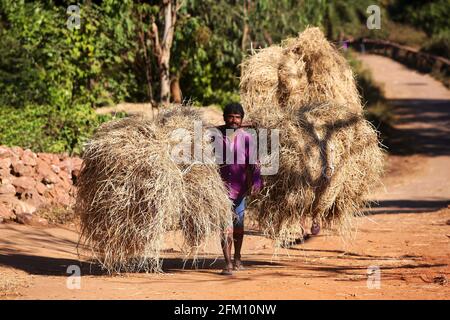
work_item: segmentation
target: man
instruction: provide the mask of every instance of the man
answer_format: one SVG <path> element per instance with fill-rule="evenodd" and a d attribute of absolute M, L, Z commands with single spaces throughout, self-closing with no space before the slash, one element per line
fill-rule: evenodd
<path fill-rule="evenodd" d="M 232 275 L 232 270 L 239 270 L 243 269 L 241 257 L 241 251 L 244 234 L 244 225 L 245 197 L 256 192 L 261 189 L 262 183 L 259 166 L 256 163 L 256 143 L 252 135 L 244 130 L 241 126 L 244 116 L 244 111 L 242 105 L 238 103 L 231 103 L 225 106 L 223 114 L 225 125 L 219 126 L 218 128 L 221 134 L 221 141 L 223 148 L 223 152 L 221 160 L 220 171 L 221 176 L 229 192 L 229 197 L 233 203 L 233 210 L 235 214 L 233 221 L 226 230 L 221 243 L 225 260 L 225 266 L 221 273 L 224 275 Z M 234 242 L 234 263 L 232 263 L 231 256 L 232 246 Z"/>

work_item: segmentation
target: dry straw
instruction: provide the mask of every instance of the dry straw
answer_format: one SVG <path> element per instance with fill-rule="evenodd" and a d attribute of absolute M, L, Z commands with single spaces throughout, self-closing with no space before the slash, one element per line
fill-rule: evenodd
<path fill-rule="evenodd" d="M 83 156 L 84 164 L 79 178 L 76 211 L 80 214 L 82 227 L 81 242 L 91 249 L 91 253 L 108 272 L 133 271 L 141 270 L 154 271 L 161 270 L 161 252 L 168 232 L 178 230 L 183 234 L 187 253 L 191 253 L 195 259 L 198 248 L 207 237 L 219 234 L 231 217 L 231 204 L 227 196 L 227 192 L 218 172 L 215 164 L 178 164 L 172 156 L 173 146 L 181 141 L 173 138 L 174 130 L 183 128 L 193 135 L 193 122 L 201 119 L 199 113 L 191 107 L 172 106 L 163 112 L 153 121 L 137 117 L 126 118 L 109 122 L 99 127 L 92 139 L 86 144 Z"/>
<path fill-rule="evenodd" d="M 265 177 L 265 188 L 258 202 L 258 222 L 265 232 L 277 240 L 279 244 L 291 241 L 304 232 L 302 226 L 307 220 L 317 219 L 325 226 L 337 228 L 343 236 L 350 234 L 352 218 L 360 214 L 367 204 L 368 195 L 379 185 L 383 164 L 383 153 L 379 145 L 377 132 L 363 116 L 363 109 L 352 72 L 344 57 L 329 43 L 318 28 L 308 28 L 296 38 L 284 41 L 281 46 L 273 46 L 247 58 L 242 64 L 241 99 L 249 112 L 249 116 L 257 128 L 280 129 L 280 160 L 278 174 Z"/>
<path fill-rule="evenodd" d="M 241 92 L 241 99 L 245 106 L 251 111 L 268 104 L 274 107 L 286 108 L 311 104 L 332 102 L 346 106 L 356 112 L 362 112 L 361 101 L 356 86 L 352 71 L 346 60 L 331 43 L 327 41 L 320 29 L 316 28 L 308 28 L 296 38 L 286 40 L 279 46 L 272 46 L 258 51 L 258 53 L 244 60 L 242 64 L 242 75 L 240 84 Z"/>

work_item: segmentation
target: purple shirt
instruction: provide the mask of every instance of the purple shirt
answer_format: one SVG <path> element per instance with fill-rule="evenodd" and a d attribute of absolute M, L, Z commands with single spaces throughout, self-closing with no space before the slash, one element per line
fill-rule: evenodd
<path fill-rule="evenodd" d="M 241 128 L 236 130 L 233 137 L 226 136 L 224 126 L 218 128 L 222 134 L 222 155 L 220 163 L 220 174 L 229 192 L 229 197 L 234 200 L 246 196 L 251 183 L 252 186 L 258 190 L 262 188 L 262 181 L 260 171 L 260 167 L 257 161 L 257 153 L 256 142 L 253 136 Z M 252 180 L 247 182 L 247 177 Z"/>

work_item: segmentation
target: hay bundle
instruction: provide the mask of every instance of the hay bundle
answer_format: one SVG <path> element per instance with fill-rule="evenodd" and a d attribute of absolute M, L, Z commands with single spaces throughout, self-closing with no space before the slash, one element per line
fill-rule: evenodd
<path fill-rule="evenodd" d="M 351 68 L 346 60 L 331 43 L 327 41 L 323 33 L 317 28 L 308 28 L 296 38 L 286 40 L 279 46 L 272 46 L 261 50 L 256 54 L 251 56 L 242 63 L 242 75 L 240 83 L 241 99 L 245 106 L 250 110 L 257 110 L 266 105 L 270 105 L 275 108 L 297 108 L 316 103 L 334 103 L 338 105 L 345 105 L 355 112 L 362 112 L 361 103 Z"/>
<path fill-rule="evenodd" d="M 175 162 L 171 152 L 176 144 L 180 142 L 172 138 L 173 130 L 183 128 L 189 133 L 193 133 L 193 121 L 201 119 L 199 113 L 190 107 L 173 107 L 159 115 L 155 121 L 146 120 L 139 118 L 126 118 L 106 123 L 101 126 L 86 146 L 83 157 L 84 163 L 78 182 L 78 190 L 76 208 L 81 217 L 82 231 L 81 239 L 92 251 L 104 268 L 111 272 L 140 270 L 155 271 L 160 269 L 160 252 L 164 244 L 164 237 L 170 230 L 181 230 L 187 247 L 194 252 L 205 238 L 215 234 L 224 227 L 231 217 L 231 204 L 227 196 L 227 192 L 214 164 L 180 164 Z"/>
<path fill-rule="evenodd" d="M 258 203 L 258 220 L 264 231 L 282 243 L 287 242 L 303 233 L 302 226 L 306 220 L 315 219 L 329 227 L 335 226 L 344 236 L 349 229 L 353 217 L 359 214 L 366 205 L 371 190 L 379 184 L 383 165 L 383 154 L 380 148 L 376 130 L 363 118 L 363 109 L 352 72 L 347 62 L 327 40 L 318 28 L 308 28 L 295 39 L 288 39 L 280 46 L 262 50 L 244 61 L 241 82 L 241 98 L 249 112 L 250 119 L 258 128 L 279 129 L 280 139 L 279 172 L 275 175 L 265 177 L 265 189 Z M 261 78 L 268 74 L 269 82 Z"/>
<path fill-rule="evenodd" d="M 278 125 L 257 114 L 252 114 L 252 120 L 258 127 L 279 129 L 280 137 L 279 169 L 277 174 L 265 177 L 265 189 L 257 202 L 258 221 L 263 230 L 281 243 L 288 242 L 302 234 L 302 226 L 308 219 L 316 219 L 327 227 L 337 227 L 340 232 L 345 235 L 351 225 L 352 217 L 359 214 L 367 203 L 367 195 L 378 185 L 383 163 L 383 155 L 378 143 L 377 134 L 372 125 L 359 114 L 332 104 L 320 104 L 302 107 L 297 113 L 278 113 Z"/>
<path fill-rule="evenodd" d="M 279 46 L 271 46 L 271 47 L 259 50 L 258 54 L 253 55 L 248 59 L 244 60 L 241 66 L 242 70 L 240 83 L 241 97 L 241 102 L 246 106 L 249 111 L 252 110 L 253 106 L 270 105 L 278 105 L 278 100 L 277 95 L 279 82 L 278 75 L 278 69 L 280 61 L 283 56 L 283 49 Z"/>

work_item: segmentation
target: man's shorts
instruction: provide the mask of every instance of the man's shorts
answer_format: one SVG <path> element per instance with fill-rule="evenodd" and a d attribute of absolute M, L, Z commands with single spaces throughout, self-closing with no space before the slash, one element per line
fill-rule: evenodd
<path fill-rule="evenodd" d="M 244 227 L 245 206 L 245 197 L 241 198 L 235 199 L 232 199 L 233 203 L 233 204 L 232 208 L 234 213 L 233 218 L 232 224 L 229 226 L 234 228 L 232 229 L 243 229 Z"/>

